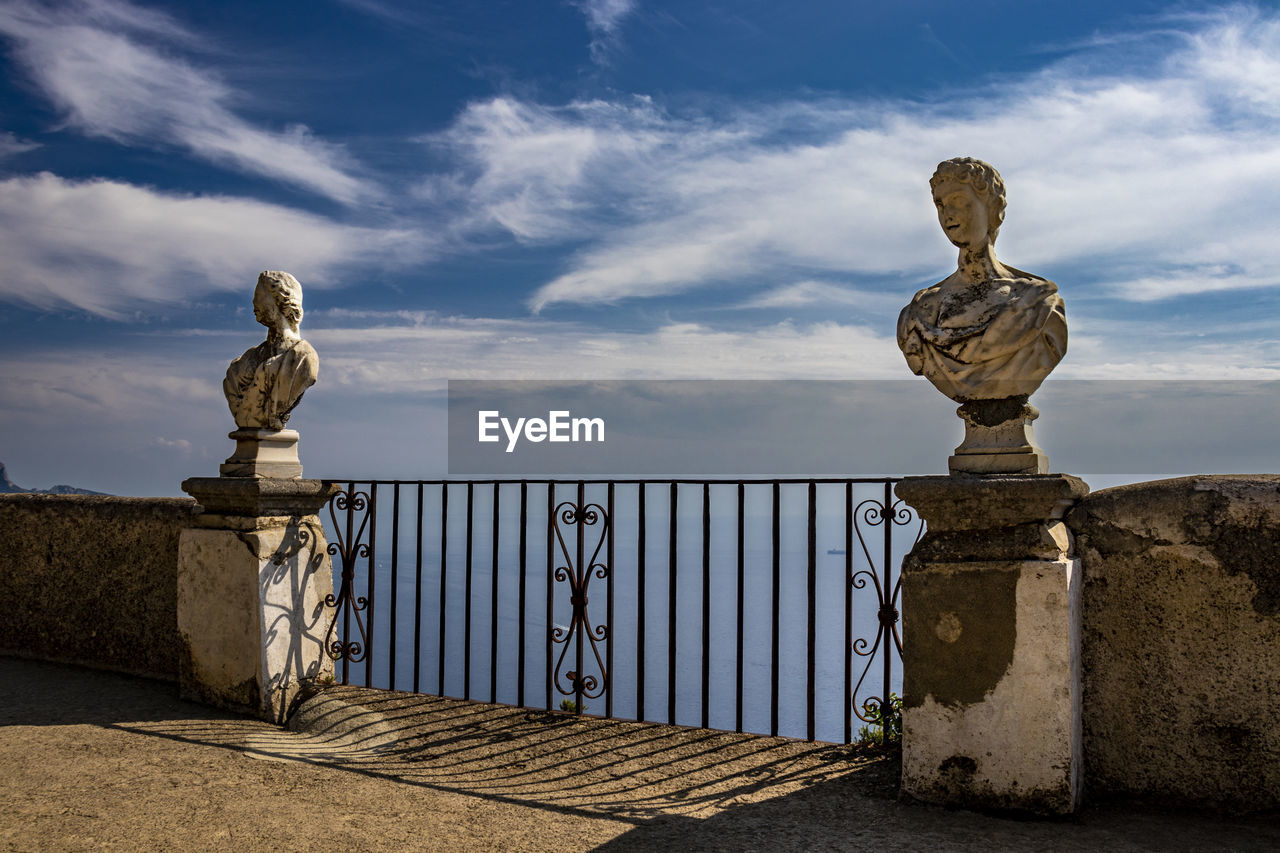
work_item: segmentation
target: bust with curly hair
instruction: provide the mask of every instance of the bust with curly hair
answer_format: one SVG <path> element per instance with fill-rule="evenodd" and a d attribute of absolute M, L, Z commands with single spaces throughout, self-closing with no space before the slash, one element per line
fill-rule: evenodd
<path fill-rule="evenodd" d="M 313 347 L 300 337 L 299 328 L 303 316 L 301 285 L 293 275 L 281 271 L 265 271 L 259 276 L 253 300 L 255 318 L 268 329 L 266 340 L 231 362 L 224 379 L 223 390 L 238 428 L 281 430 L 304 393 L 317 380 L 319 359 Z"/>
<path fill-rule="evenodd" d="M 1002 178 L 991 165 L 973 158 L 961 157 L 941 162 L 930 182 L 939 222 L 949 241 L 959 249 L 957 269 L 940 283 L 919 291 L 899 315 L 897 341 L 912 372 L 927 377 L 940 391 L 959 403 L 1020 398 L 1024 403 L 1060 361 L 1067 349 L 1067 328 L 1064 305 L 1055 283 L 998 261 L 993 246 L 1005 213 L 1005 190 Z"/>

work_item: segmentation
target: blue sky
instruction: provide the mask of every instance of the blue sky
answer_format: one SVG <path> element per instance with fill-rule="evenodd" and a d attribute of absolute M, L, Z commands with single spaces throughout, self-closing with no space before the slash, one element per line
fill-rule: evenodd
<path fill-rule="evenodd" d="M 1275 4 L 947 2 L 663 2 L 636 0 L 397 4 L 390 0 L 153 4 L 87 1 L 0 3 L 0 246 L 0 456 L 20 485 L 74 484 L 122 494 L 176 494 L 184 476 L 212 474 L 231 449 L 220 381 L 227 361 L 262 338 L 248 306 L 258 270 L 289 269 L 305 285 L 304 335 L 321 353 L 321 378 L 295 413 L 307 475 L 424 477 L 443 471 L 443 388 L 446 379 L 906 378 L 893 320 L 914 291 L 949 273 L 955 253 L 936 226 L 927 181 L 938 160 L 963 154 L 989 159 L 1005 175 L 1010 208 L 996 248 L 1002 259 L 1057 281 L 1069 307 L 1070 350 L 1055 377 L 1280 379 L 1280 15 Z"/>

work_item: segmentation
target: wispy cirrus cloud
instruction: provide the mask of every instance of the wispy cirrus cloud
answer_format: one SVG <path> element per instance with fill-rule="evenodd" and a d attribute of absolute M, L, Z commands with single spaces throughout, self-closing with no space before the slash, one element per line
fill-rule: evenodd
<path fill-rule="evenodd" d="M 677 293 L 721 282 L 772 290 L 779 281 L 838 275 L 855 281 L 928 277 L 948 265 L 954 251 L 936 230 L 926 180 L 937 161 L 961 154 L 983 157 L 1000 167 L 1010 188 L 1009 218 L 1001 236 L 1001 256 L 1049 275 L 1062 268 L 1113 298 L 1141 300 L 1208 291 L 1280 285 L 1280 250 L 1274 204 L 1280 181 L 1280 14 L 1236 5 L 1211 14 L 1158 21 L 1139 51 L 1131 40 L 1091 47 L 1036 72 L 927 102 L 792 99 L 703 114 L 671 114 L 643 98 L 547 106 L 507 96 L 469 105 L 452 127 L 432 139 L 456 156 L 460 168 L 427 182 L 438 198 L 448 195 L 464 213 L 455 221 L 461 235 L 501 231 L 527 243 L 577 245 L 562 274 L 540 286 L 528 302 L 535 311 L 559 303 L 605 303 Z"/>
<path fill-rule="evenodd" d="M 199 40 L 172 17 L 118 0 L 79 0 L 63 4 L 18 0 L 0 6 L 0 33 L 11 42 L 20 65 L 38 87 L 63 114 L 67 125 L 84 133 L 129 144 L 178 146 L 207 161 L 289 184 L 347 204 L 375 199 L 381 190 L 360 175 L 360 168 L 342 147 L 318 139 L 302 124 L 279 129 L 262 128 L 237 115 L 230 105 L 238 95 L 215 72 L 183 57 L 197 48 Z"/>
<path fill-rule="evenodd" d="M 636 10 L 636 0 L 568 0 L 585 16 L 588 29 L 592 36 L 590 47 L 592 57 L 595 62 L 602 64 L 607 61 L 609 50 L 615 45 L 621 22 Z"/>
<path fill-rule="evenodd" d="M 6 263 L 0 278 L 0 298 L 41 308 L 71 306 L 105 317 L 117 317 L 138 303 L 178 303 L 212 291 L 245 290 L 262 268 L 286 268 L 310 285 L 335 287 L 343 282 L 334 277 L 344 266 L 376 256 L 382 264 L 420 257 L 426 250 L 419 236 L 406 231 L 347 226 L 295 209 L 243 198 L 173 194 L 109 180 L 70 181 L 49 173 L 0 180 L 0 252 Z"/>
<path fill-rule="evenodd" d="M 33 150 L 39 147 L 40 144 L 21 139 L 11 132 L 0 132 L 0 159 L 4 159 Z"/>
<path fill-rule="evenodd" d="M 553 379 L 704 378 L 727 379 L 768 378 L 902 378 L 901 356 L 892 338 L 858 324 L 825 322 L 803 324 L 783 322 L 748 329 L 672 321 L 644 331 L 609 330 L 582 323 L 533 318 L 448 317 L 425 313 L 333 311 L 309 315 L 308 339 L 323 351 L 329 381 L 345 387 L 385 393 L 439 389 L 447 379 Z"/>
<path fill-rule="evenodd" d="M 814 306 L 848 306 L 896 312 L 901 309 L 903 300 L 897 295 L 870 292 L 820 281 L 804 280 L 768 290 L 758 294 L 735 307 L 755 309 L 776 309 L 799 308 Z"/>

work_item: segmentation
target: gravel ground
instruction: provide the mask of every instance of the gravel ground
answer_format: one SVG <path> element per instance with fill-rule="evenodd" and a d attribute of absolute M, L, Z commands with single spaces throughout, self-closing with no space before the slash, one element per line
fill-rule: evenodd
<path fill-rule="evenodd" d="M 0 657 L 0 847 L 9 850 L 289 850 L 313 847 L 340 850 L 556 851 L 741 850 L 1279 850 L 1280 818 L 1231 819 L 1117 807 L 1092 807 L 1068 821 L 1024 821 L 901 803 L 895 797 L 896 762 L 843 747 L 552 714 L 356 688 L 334 688 L 306 702 L 287 730 L 179 701 L 172 685 L 70 667 Z"/>

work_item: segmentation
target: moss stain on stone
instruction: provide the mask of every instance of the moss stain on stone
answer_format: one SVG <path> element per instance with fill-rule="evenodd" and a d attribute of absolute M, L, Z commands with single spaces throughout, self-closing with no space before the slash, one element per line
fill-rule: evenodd
<path fill-rule="evenodd" d="M 918 708 L 926 697 L 915 685 L 927 684 L 935 701 L 946 706 L 965 706 L 980 702 L 995 688 L 1012 664 L 1016 637 L 1016 625 L 1012 619 L 993 619 L 992 613 L 1014 614 L 1018 572 L 1003 570 L 990 570 L 951 575 L 935 572 L 922 572 L 913 584 L 906 586 L 907 594 L 903 610 L 912 616 L 904 621 L 904 643 L 925 651 L 915 659 L 915 669 L 904 674 L 904 706 Z M 958 622 L 958 631 L 939 632 L 936 627 L 943 617 Z M 956 639 L 948 643 L 945 638 L 954 634 Z"/>

